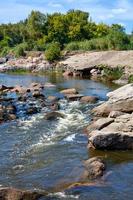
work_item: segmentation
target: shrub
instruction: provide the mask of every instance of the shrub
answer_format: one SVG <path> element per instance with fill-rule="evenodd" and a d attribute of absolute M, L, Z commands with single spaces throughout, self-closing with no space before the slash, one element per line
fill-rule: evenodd
<path fill-rule="evenodd" d="M 129 76 L 128 81 L 129 83 L 133 83 L 133 74 Z"/>
<path fill-rule="evenodd" d="M 55 42 L 52 43 L 47 46 L 47 48 L 45 52 L 45 56 L 48 61 L 52 61 L 51 62 L 59 59 L 61 55 L 61 51 L 59 43 Z"/>
<path fill-rule="evenodd" d="M 103 68 L 104 72 L 104 77 L 108 79 L 110 81 L 116 80 L 120 78 L 121 78 L 121 77 L 123 74 L 123 70 L 119 67 L 111 69 L 112 68 L 108 68 L 108 66 L 106 66 Z"/>
<path fill-rule="evenodd" d="M 1 57 L 5 57 L 10 51 L 10 48 L 8 47 L 4 47 L 1 52 L 0 55 Z"/>
<path fill-rule="evenodd" d="M 25 52 L 23 47 L 19 45 L 20 46 L 15 47 L 15 49 L 13 51 L 16 57 L 25 56 Z"/>

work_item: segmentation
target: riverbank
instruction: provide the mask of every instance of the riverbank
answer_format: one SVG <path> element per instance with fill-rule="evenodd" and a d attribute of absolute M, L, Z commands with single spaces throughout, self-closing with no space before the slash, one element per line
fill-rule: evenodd
<path fill-rule="evenodd" d="M 6 58 L 1 59 L 0 63 L 0 72 L 23 72 L 27 71 L 31 73 L 45 73 L 49 71 L 54 71 L 63 72 L 64 77 L 65 76 L 72 76 L 89 77 L 93 79 L 113 81 L 118 84 L 123 85 L 129 83 L 133 81 L 133 51 L 102 51 L 100 52 L 65 52 L 62 57 L 61 60 L 53 63 L 48 62 L 45 58 L 44 54 L 40 52 L 33 53 L 28 53 L 26 57 L 15 59 L 16 58 L 11 58 L 8 60 L 4 59 Z"/>

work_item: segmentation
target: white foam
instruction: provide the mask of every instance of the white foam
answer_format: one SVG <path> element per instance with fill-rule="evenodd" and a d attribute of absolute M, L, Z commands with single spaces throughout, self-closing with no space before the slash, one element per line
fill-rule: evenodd
<path fill-rule="evenodd" d="M 58 193 L 50 194 L 48 195 L 51 196 L 55 196 L 61 198 L 67 198 L 67 199 L 71 198 L 75 199 L 79 199 L 79 195 L 68 195 L 64 193 L 66 192 L 56 192 Z"/>

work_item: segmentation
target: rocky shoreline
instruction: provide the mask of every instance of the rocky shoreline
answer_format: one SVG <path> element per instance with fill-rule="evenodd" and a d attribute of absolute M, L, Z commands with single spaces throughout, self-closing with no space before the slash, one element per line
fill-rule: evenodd
<path fill-rule="evenodd" d="M 0 73 L 6 72 L 25 71 L 32 73 L 38 73 L 43 72 L 43 73 L 51 71 L 56 71 L 63 72 L 63 76 L 68 77 L 66 76 L 83 77 L 87 77 L 87 76 L 95 80 L 96 79 L 101 79 L 99 80 L 105 79 L 109 80 L 121 85 L 124 85 L 132 81 L 133 77 L 133 69 L 132 65 L 133 61 L 133 51 L 103 51 L 99 52 L 64 52 L 64 53 L 60 61 L 57 61 L 53 63 L 48 62 L 45 57 L 45 55 L 41 52 L 31 53 L 31 55 L 27 53 L 27 56 L 19 58 L 10 57 L 8 58 L 0 58 Z"/>
<path fill-rule="evenodd" d="M 108 93 L 109 100 L 101 105 L 93 109 L 92 112 L 95 116 L 94 120 L 91 125 L 90 124 L 87 128 L 88 133 L 89 143 L 88 147 L 90 148 L 108 150 L 133 150 L 133 84 L 128 84 L 118 89 L 113 92 Z"/>

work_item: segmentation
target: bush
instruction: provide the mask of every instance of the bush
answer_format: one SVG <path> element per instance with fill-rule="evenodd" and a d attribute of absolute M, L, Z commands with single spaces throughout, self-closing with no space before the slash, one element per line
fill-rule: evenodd
<path fill-rule="evenodd" d="M 2 57 L 4 57 L 9 54 L 10 50 L 10 48 L 8 47 L 4 47 L 1 52 L 0 55 Z"/>
<path fill-rule="evenodd" d="M 46 49 L 45 54 L 45 56 L 48 61 L 52 61 L 51 62 L 59 59 L 61 55 L 61 51 L 59 43 L 55 42 L 50 44 L 49 44 Z"/>
<path fill-rule="evenodd" d="M 13 51 L 16 57 L 18 57 L 25 56 L 25 52 L 23 47 L 19 45 L 20 46 L 15 47 L 15 49 Z"/>
<path fill-rule="evenodd" d="M 99 38 L 95 39 L 87 40 L 80 42 L 72 42 L 68 44 L 67 45 L 65 49 L 69 51 L 80 50 L 84 51 L 99 50 L 108 50 L 108 41 L 106 37 L 102 38 Z"/>
<path fill-rule="evenodd" d="M 129 83 L 133 83 L 133 74 L 129 76 L 128 81 Z"/>
<path fill-rule="evenodd" d="M 120 79 L 123 74 L 123 70 L 119 67 L 114 68 L 112 69 L 107 67 L 109 66 L 106 66 L 103 68 L 104 72 L 104 77 L 108 79 L 110 81 L 111 81 L 115 80 Z"/>

